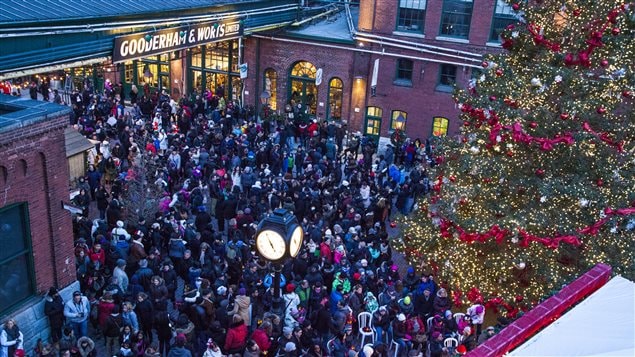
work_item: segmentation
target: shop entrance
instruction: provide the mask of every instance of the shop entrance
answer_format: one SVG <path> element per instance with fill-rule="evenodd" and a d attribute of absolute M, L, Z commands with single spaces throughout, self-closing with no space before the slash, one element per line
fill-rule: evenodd
<path fill-rule="evenodd" d="M 306 61 L 297 62 L 290 70 L 290 83 L 288 97 L 296 104 L 302 104 L 303 108 L 306 107 L 307 111 L 310 116 L 315 116 L 317 108 L 317 99 L 318 91 L 315 83 L 317 68 L 311 63 Z"/>

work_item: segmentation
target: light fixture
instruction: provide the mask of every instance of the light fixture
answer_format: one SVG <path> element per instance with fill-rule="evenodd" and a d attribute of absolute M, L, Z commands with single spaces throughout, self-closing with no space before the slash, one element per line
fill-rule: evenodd
<path fill-rule="evenodd" d="M 271 96 L 269 92 L 265 90 L 265 91 L 262 92 L 260 96 L 260 101 L 262 105 L 267 105 Z"/>
<path fill-rule="evenodd" d="M 406 119 L 405 118 L 402 114 L 403 113 L 399 113 L 399 114 L 395 120 L 394 125 L 394 129 L 397 130 L 403 131 L 405 128 Z"/>

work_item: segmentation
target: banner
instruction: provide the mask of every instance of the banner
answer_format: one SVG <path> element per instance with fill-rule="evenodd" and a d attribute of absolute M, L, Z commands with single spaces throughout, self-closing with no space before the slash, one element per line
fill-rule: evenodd
<path fill-rule="evenodd" d="M 183 26 L 155 31 L 132 34 L 115 38 L 113 54 L 113 63 L 116 63 L 163 53 L 197 46 L 203 44 L 236 38 L 242 36 L 243 32 L 243 26 L 241 22 L 237 21 L 229 22 L 213 22 L 203 23 L 191 26 Z"/>
<path fill-rule="evenodd" d="M 379 58 L 377 58 L 376 60 L 375 58 L 374 64 L 373 71 L 371 79 L 371 87 L 376 87 L 377 85 L 378 78 L 379 64 Z"/>
<path fill-rule="evenodd" d="M 244 63 L 239 65 L 240 78 L 242 79 L 246 79 L 248 75 L 248 64 L 246 63 Z"/>

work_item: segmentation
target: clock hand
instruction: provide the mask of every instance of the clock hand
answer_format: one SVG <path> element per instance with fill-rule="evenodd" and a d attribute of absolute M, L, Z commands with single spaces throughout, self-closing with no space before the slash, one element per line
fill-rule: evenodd
<path fill-rule="evenodd" d="M 275 248 L 270 238 L 268 241 L 270 244 L 273 250 L 274 249 L 275 251 Z"/>

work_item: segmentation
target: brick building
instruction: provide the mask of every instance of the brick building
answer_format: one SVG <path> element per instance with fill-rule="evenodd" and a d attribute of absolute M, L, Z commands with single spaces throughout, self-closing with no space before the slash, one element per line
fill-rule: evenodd
<path fill-rule="evenodd" d="M 499 51 L 498 32 L 514 20 L 510 7 L 500 0 L 447 0 L 431 2 L 424 0 L 403 0 L 395 1 L 361 0 L 358 5 L 333 5 L 317 15 L 305 19 L 274 33 L 254 34 L 246 40 L 246 62 L 256 63 L 257 76 L 248 78 L 246 88 L 257 88 L 257 96 L 262 90 L 271 93 L 270 104 L 275 110 L 282 110 L 291 99 L 303 101 L 309 108 L 309 113 L 321 118 L 340 119 L 348 123 L 348 127 L 371 136 L 388 138 L 395 128 L 402 126 L 410 137 L 424 138 L 457 131 L 460 124 L 457 110 L 451 96 L 454 83 L 463 88 L 477 74 L 483 60 L 482 53 Z M 322 76 L 321 84 L 316 85 L 319 70 Z"/>
<path fill-rule="evenodd" d="M 41 101 L 20 100 L 16 97 L 0 95 L 0 316 L 10 315 L 15 317 L 26 338 L 25 346 L 32 346 L 38 338 L 46 338 L 48 334 L 48 322 L 43 313 L 43 303 L 41 297 L 51 286 L 67 289 L 61 291 L 66 298 L 75 287 L 75 260 L 73 254 L 73 234 L 70 214 L 62 208 L 61 201 L 68 201 L 68 169 L 64 141 L 64 130 L 69 121 L 70 108 Z"/>

